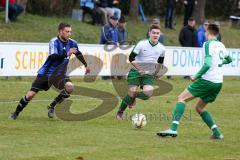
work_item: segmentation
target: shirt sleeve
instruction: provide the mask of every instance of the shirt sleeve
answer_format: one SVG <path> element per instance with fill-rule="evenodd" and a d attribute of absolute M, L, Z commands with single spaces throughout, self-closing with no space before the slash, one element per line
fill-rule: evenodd
<path fill-rule="evenodd" d="M 166 49 L 167 48 L 163 46 L 162 52 L 160 56 L 161 57 L 165 57 Z"/>
<path fill-rule="evenodd" d="M 132 52 L 136 54 L 137 56 L 142 50 L 142 42 L 138 42 L 140 43 L 137 43 L 135 47 L 133 48 Z"/>
<path fill-rule="evenodd" d="M 106 41 L 106 36 L 104 31 L 104 27 L 102 27 L 101 31 L 101 35 L 100 39 L 99 44 L 106 44 L 107 40 Z"/>
<path fill-rule="evenodd" d="M 56 54 L 58 54 L 58 44 L 56 40 L 51 40 L 49 43 L 49 55 Z"/>
<path fill-rule="evenodd" d="M 131 54 L 129 56 L 129 60 L 130 62 L 134 61 L 136 56 L 138 55 L 133 52 L 131 52 Z"/>
<path fill-rule="evenodd" d="M 163 46 L 161 50 L 161 53 L 157 61 L 159 64 L 163 64 L 164 63 L 164 59 L 166 50 L 167 49 Z"/>
<path fill-rule="evenodd" d="M 77 49 L 78 52 L 79 50 L 77 42 L 73 42 L 73 47 Z"/>
<path fill-rule="evenodd" d="M 53 41 L 52 39 L 49 43 L 49 58 L 52 60 L 61 60 L 65 58 L 66 56 L 67 58 L 67 54 L 68 53 L 64 52 L 61 54 L 59 54 L 58 48 L 61 48 L 57 45 L 59 45 L 58 41 L 53 39 Z"/>

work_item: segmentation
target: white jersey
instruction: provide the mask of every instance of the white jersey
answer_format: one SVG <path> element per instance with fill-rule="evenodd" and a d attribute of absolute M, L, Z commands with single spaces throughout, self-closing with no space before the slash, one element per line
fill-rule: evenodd
<path fill-rule="evenodd" d="M 203 52 L 205 56 L 211 56 L 212 58 L 212 63 L 209 69 L 206 73 L 202 75 L 202 79 L 203 79 L 216 83 L 222 83 L 223 81 L 223 76 L 222 67 L 219 66 L 220 63 L 221 65 L 224 58 L 224 57 L 228 56 L 224 44 L 219 41 L 215 39 L 208 41 L 204 43 L 203 47 L 204 51 Z"/>
<path fill-rule="evenodd" d="M 162 44 L 158 42 L 158 43 L 154 45 L 150 43 L 151 42 L 147 39 L 141 41 L 134 47 L 133 52 L 137 55 L 135 58 L 135 62 L 139 65 L 149 74 L 153 74 L 155 71 L 156 65 L 159 58 L 160 57 L 164 57 L 166 49 L 165 48 Z"/>

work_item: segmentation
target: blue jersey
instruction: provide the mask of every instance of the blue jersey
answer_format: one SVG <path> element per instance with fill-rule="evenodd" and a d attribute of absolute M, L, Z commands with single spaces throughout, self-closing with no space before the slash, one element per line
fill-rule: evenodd
<path fill-rule="evenodd" d="M 99 44 L 117 44 L 118 42 L 118 32 L 117 27 L 116 27 L 111 24 L 109 24 L 102 27 L 102 29 L 101 36 Z"/>
<path fill-rule="evenodd" d="M 71 39 L 70 39 L 66 42 L 61 41 L 59 38 L 60 37 L 56 37 L 52 39 L 51 40 L 49 43 L 49 53 L 48 57 L 43 66 L 39 69 L 38 74 L 45 75 L 48 77 L 49 77 L 53 74 L 55 74 L 57 76 L 61 76 L 66 74 L 68 62 L 70 57 L 66 55 L 68 54 L 67 53 L 70 49 L 71 48 L 77 48 L 78 51 L 78 47 L 77 42 Z"/>

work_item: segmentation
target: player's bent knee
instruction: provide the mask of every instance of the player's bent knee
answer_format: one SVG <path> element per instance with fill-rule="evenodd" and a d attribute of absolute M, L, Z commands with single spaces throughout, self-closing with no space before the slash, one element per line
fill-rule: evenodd
<path fill-rule="evenodd" d="M 143 91 L 143 92 L 148 98 L 148 99 L 152 96 L 153 92 L 153 90 L 146 90 L 148 91 Z"/>
<path fill-rule="evenodd" d="M 178 101 L 178 102 L 183 101 L 183 99 L 181 95 L 180 95 L 177 97 Z"/>
<path fill-rule="evenodd" d="M 197 107 L 195 108 L 197 113 L 200 114 L 203 112 L 204 112 L 204 108 L 201 108 Z"/>
<path fill-rule="evenodd" d="M 133 87 L 132 87 L 127 90 L 130 92 L 137 92 L 137 88 Z"/>
<path fill-rule="evenodd" d="M 184 96 L 180 95 L 178 97 L 178 102 L 186 103 L 186 98 Z"/>
<path fill-rule="evenodd" d="M 26 94 L 26 98 L 29 100 L 33 99 L 37 93 L 38 92 L 30 91 Z"/>
<path fill-rule="evenodd" d="M 154 87 L 150 85 L 146 85 L 148 86 L 144 86 L 143 93 L 148 96 L 151 97 L 153 93 Z"/>
<path fill-rule="evenodd" d="M 74 88 L 74 87 L 73 83 L 69 82 L 68 81 L 65 85 L 65 89 L 68 93 L 72 93 Z"/>
<path fill-rule="evenodd" d="M 137 88 L 133 87 L 131 88 L 129 88 L 128 93 L 129 95 L 133 97 L 137 95 Z"/>
<path fill-rule="evenodd" d="M 137 95 L 137 91 L 130 91 L 129 89 L 128 94 L 129 96 L 134 97 Z"/>

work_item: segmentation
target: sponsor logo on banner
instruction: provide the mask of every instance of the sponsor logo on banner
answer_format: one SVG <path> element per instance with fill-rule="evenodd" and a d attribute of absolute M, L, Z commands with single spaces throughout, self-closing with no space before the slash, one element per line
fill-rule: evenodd
<path fill-rule="evenodd" d="M 39 52 L 27 51 L 20 51 L 20 50 L 16 52 L 15 55 L 16 62 L 15 67 L 16 70 L 22 70 L 20 69 L 26 70 L 37 69 L 41 67 L 44 63 L 46 59 L 47 55 L 48 57 L 48 52 L 38 51 Z"/>
<path fill-rule="evenodd" d="M 43 65 L 47 58 L 49 53 L 49 44 L 45 43 L 19 43 L 15 42 L 10 44 L 0 42 L 0 52 L 2 49 L 5 53 L 0 53 L 0 70 L 1 76 L 35 76 L 40 67 Z M 89 66 L 91 70 L 90 75 L 106 76 L 117 75 L 126 75 L 132 66 L 131 65 L 128 60 L 129 54 L 131 53 L 133 46 L 128 46 L 127 48 L 123 48 L 120 46 L 109 46 L 90 44 L 79 44 L 79 49 L 83 54 L 85 59 Z M 193 75 L 200 69 L 204 62 L 204 54 L 202 48 L 180 47 L 166 47 L 166 51 L 165 55 L 164 64 L 168 69 L 166 75 Z M 227 53 L 235 60 L 230 64 L 223 66 L 223 74 L 229 76 L 240 76 L 240 49 L 227 49 Z M 68 65 L 68 72 L 70 76 L 84 76 L 84 67 L 78 59 L 77 60 L 73 54 Z"/>
<path fill-rule="evenodd" d="M 204 58 L 202 53 L 201 50 L 197 50 L 181 49 L 174 49 L 173 52 L 173 59 L 172 63 L 173 67 L 201 67 L 203 64 L 203 58 Z"/>

